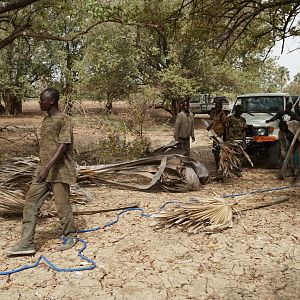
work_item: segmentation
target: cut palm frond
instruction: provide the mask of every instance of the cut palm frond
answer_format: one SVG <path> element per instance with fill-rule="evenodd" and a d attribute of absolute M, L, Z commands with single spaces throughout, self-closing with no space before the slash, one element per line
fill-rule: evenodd
<path fill-rule="evenodd" d="M 241 204 L 237 202 L 230 203 L 221 198 L 219 198 L 203 201 L 196 203 L 191 203 L 181 204 L 174 208 L 162 212 L 156 216 L 156 221 L 155 226 L 157 229 L 164 228 L 169 228 L 174 226 L 178 226 L 183 231 L 190 233 L 195 233 L 204 232 L 209 233 L 218 232 L 233 227 L 233 216 L 241 211 L 261 208 L 276 204 L 282 203 L 290 199 L 288 197 L 284 197 L 271 202 L 267 202 L 251 204 Z"/>
<path fill-rule="evenodd" d="M 227 228 L 232 227 L 232 217 L 233 211 L 230 205 L 224 201 L 216 200 L 209 200 L 196 203 L 191 203 L 183 204 L 173 209 L 162 212 L 156 217 L 157 223 L 155 226 L 158 228 L 168 228 L 174 226 L 179 226 L 181 230 L 185 231 L 189 233 L 208 232 L 222 231 Z"/>
<path fill-rule="evenodd" d="M 20 189 L 24 190 L 28 189 L 28 183 L 32 180 L 33 174 L 39 161 L 39 158 L 34 156 L 30 156 L 28 157 L 17 157 L 9 159 L 5 161 L 0 164 L 0 185 L 12 186 L 16 186 Z"/>
<path fill-rule="evenodd" d="M 22 190 L 18 190 L 14 191 L 1 187 L 0 188 L 0 215 L 16 215 L 14 216 L 22 215 L 25 202 L 25 196 Z M 88 215 L 105 212 L 124 209 L 127 208 L 138 207 L 138 203 L 131 203 L 129 204 L 125 204 L 121 206 L 117 207 L 97 209 L 92 209 L 77 210 L 73 211 L 74 215 Z M 53 201 L 51 201 L 51 192 L 46 197 L 45 205 L 43 206 L 39 216 L 46 217 L 52 217 L 57 215 L 56 209 Z M 85 204 L 87 195 L 84 193 L 72 192 L 70 197 L 71 203 L 81 204 Z"/>
<path fill-rule="evenodd" d="M 0 188 L 0 213 L 5 214 L 13 214 L 20 215 L 24 212 L 23 211 L 25 200 L 24 193 L 20 190 L 16 190 L 14 191 L 3 188 Z"/>
<path fill-rule="evenodd" d="M 134 160 L 128 162 L 91 166 L 78 166 L 78 174 L 77 181 L 89 184 L 105 183 L 113 185 L 141 190 L 149 190 L 156 186 L 160 186 L 164 190 L 171 192 L 184 192 L 190 190 L 196 190 L 202 184 L 206 183 L 209 175 L 205 166 L 199 162 L 191 158 L 185 156 L 173 154 L 174 155 L 162 155 Z M 38 159 L 30 157 L 25 159 L 18 158 L 9 160 L 0 165 L 0 186 L 11 187 L 16 186 L 26 192 L 29 187 L 29 183 L 33 175 Z"/>
<path fill-rule="evenodd" d="M 20 190 L 12 190 L 4 186 L 0 186 L 0 214 L 11 215 L 22 215 L 25 202 L 25 195 L 24 191 Z M 90 201 L 90 194 L 86 193 L 77 187 L 71 189 L 70 200 L 72 204 L 85 204 Z M 48 211 L 50 215 L 52 211 L 54 214 L 56 210 L 55 208 L 54 201 L 45 201 L 46 205 L 45 205 L 43 210 Z M 45 195 L 45 200 L 51 200 L 52 195 L 49 191 L 49 193 Z"/>

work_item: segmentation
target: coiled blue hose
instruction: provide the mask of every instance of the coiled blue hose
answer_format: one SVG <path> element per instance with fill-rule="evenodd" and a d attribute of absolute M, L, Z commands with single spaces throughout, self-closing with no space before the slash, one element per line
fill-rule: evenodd
<path fill-rule="evenodd" d="M 79 242 L 83 243 L 83 247 L 78 250 L 78 256 L 82 259 L 90 264 L 89 266 L 69 268 L 60 268 L 55 265 L 44 256 L 42 255 L 38 258 L 36 262 L 31 265 L 25 265 L 18 268 L 13 269 L 5 271 L 0 271 L 0 275 L 10 275 L 22 271 L 29 269 L 35 268 L 37 266 L 43 261 L 52 269 L 58 272 L 70 272 L 91 270 L 96 267 L 96 262 L 89 258 L 83 255 L 82 253 L 86 248 L 88 243 L 83 240 L 79 238 Z M 150 217 L 154 214 L 148 214 L 144 213 L 144 208 L 128 208 L 118 213 L 115 219 L 107 223 L 103 227 L 99 226 L 92 228 L 80 230 L 79 229 L 78 233 L 82 233 L 91 232 L 106 228 L 111 226 L 115 224 L 119 221 L 121 216 L 128 212 L 133 211 L 141 211 L 140 217 Z M 229 198 L 236 197 L 249 194 L 260 193 L 274 191 L 282 190 L 292 188 L 299 188 L 299 185 L 291 185 L 289 186 L 279 187 L 263 189 L 259 189 L 248 192 L 239 193 L 235 194 L 231 194 L 223 195 L 223 198 Z M 182 202 L 174 200 L 165 203 L 160 207 L 159 211 L 163 210 L 168 204 L 177 204 Z"/>

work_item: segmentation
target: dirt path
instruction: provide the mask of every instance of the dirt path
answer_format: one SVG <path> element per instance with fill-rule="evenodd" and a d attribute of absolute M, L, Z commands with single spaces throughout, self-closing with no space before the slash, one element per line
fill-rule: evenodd
<path fill-rule="evenodd" d="M 290 195 L 290 200 L 286 203 L 258 210 L 244 212 L 239 218 L 235 219 L 233 228 L 220 233 L 208 235 L 203 234 L 189 235 L 174 228 L 155 231 L 151 226 L 154 218 L 142 218 L 138 212 L 128 213 L 116 224 L 104 230 L 81 234 L 80 237 L 89 243 L 83 254 L 97 262 L 95 270 L 69 273 L 59 273 L 42 264 L 35 268 L 8 276 L 0 276 L 0 299 L 167 299 L 283 299 L 300 299 L 300 293 L 300 243 L 299 189 L 290 189 L 284 191 L 272 192 L 247 196 L 250 201 L 274 199 L 283 195 Z M 131 202 L 139 202 L 146 213 L 157 213 L 160 206 L 170 200 L 188 201 L 192 197 L 200 199 L 210 197 L 215 193 L 222 195 L 250 191 L 256 189 L 289 185 L 288 181 L 277 181 L 274 169 L 244 169 L 242 178 L 228 178 L 224 184 L 216 182 L 205 185 L 198 191 L 179 194 L 171 194 L 163 192 L 151 193 L 124 190 L 107 186 L 86 189 L 91 195 L 93 200 L 88 206 L 92 208 L 110 207 Z M 0 219 L 3 235 L 0 241 L 1 257 L 1 271 L 7 270 L 34 263 L 40 255 L 44 255 L 56 265 L 62 268 L 81 266 L 86 265 L 77 256 L 77 250 L 81 248 L 82 244 L 73 249 L 60 253 L 55 250 L 58 243 L 59 224 L 56 218 L 40 220 L 37 228 L 36 241 L 38 252 L 34 257 L 6 258 L 4 254 L 6 249 L 16 242 L 19 235 L 21 219 Z M 209 140 L 200 123 L 196 130 L 196 141 L 192 146 L 192 156 L 205 163 L 212 171 L 214 167 Z M 79 229 L 90 228 L 105 224 L 115 218 L 116 212 L 76 217 Z M 172 130 L 169 126 L 163 131 L 147 131 L 147 135 L 151 138 L 154 146 L 161 146 L 172 139 Z"/>

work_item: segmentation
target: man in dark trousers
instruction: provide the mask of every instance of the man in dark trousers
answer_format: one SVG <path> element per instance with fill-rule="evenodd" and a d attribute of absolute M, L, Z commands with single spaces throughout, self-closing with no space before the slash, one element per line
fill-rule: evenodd
<path fill-rule="evenodd" d="M 30 188 L 26 196 L 24 209 L 23 211 L 22 232 L 20 242 L 8 251 L 7 255 L 31 255 L 35 253 L 34 238 L 38 214 L 41 207 L 51 191 L 53 192 L 58 215 L 62 227 L 63 243 L 58 249 L 62 251 L 73 247 L 77 242 L 77 230 L 75 226 L 70 199 L 70 184 L 76 183 L 76 173 L 75 164 L 73 160 L 73 131 L 70 117 L 58 109 L 59 93 L 56 89 L 48 88 L 41 93 L 39 102 L 41 111 L 47 112 L 47 116 L 44 117 L 41 128 L 40 149 L 39 153 L 40 161 L 36 171 Z"/>
<path fill-rule="evenodd" d="M 287 122 L 297 120 L 295 121 L 300 121 L 300 117 L 298 117 L 296 113 L 292 111 L 293 106 L 293 102 L 288 102 L 286 105 L 286 109 L 282 111 L 280 111 L 274 116 L 266 121 L 266 123 L 269 123 L 274 121 L 279 120 L 279 140 L 281 153 L 281 157 L 282 161 L 284 161 L 292 139 L 293 138 L 291 132 L 289 132 Z M 293 158 L 292 157 L 289 163 L 289 167 L 291 175 L 293 175 L 295 170 L 295 164 L 293 160 Z"/>
<path fill-rule="evenodd" d="M 183 149 L 184 155 L 189 156 L 190 154 L 190 138 L 192 138 L 192 142 L 196 141 L 195 140 L 194 131 L 194 120 L 193 113 L 189 111 L 189 102 L 185 100 L 182 104 L 183 109 L 177 116 L 175 123 L 174 137 L 175 141 L 179 141 L 180 143 L 180 147 Z"/>

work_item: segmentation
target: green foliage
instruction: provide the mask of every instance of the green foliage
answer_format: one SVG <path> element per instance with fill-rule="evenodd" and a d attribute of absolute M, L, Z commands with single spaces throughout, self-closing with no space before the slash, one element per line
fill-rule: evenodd
<path fill-rule="evenodd" d="M 160 96 L 159 91 L 152 87 L 146 86 L 141 88 L 137 93 L 131 94 L 128 100 L 132 118 L 130 124 L 129 129 L 135 134 L 143 141 L 143 133 L 145 120 L 147 116 L 148 109 L 153 106 L 155 102 Z"/>
<path fill-rule="evenodd" d="M 284 89 L 284 91 L 290 93 L 292 95 L 300 95 L 300 73 L 297 73 L 294 78 L 294 80 L 287 85 Z"/>
<path fill-rule="evenodd" d="M 148 150 L 149 142 L 148 138 L 142 137 L 137 137 L 131 141 L 127 141 L 125 136 L 120 134 L 120 132 L 113 131 L 108 137 L 91 142 L 87 144 L 86 148 L 81 148 L 77 153 L 76 159 L 78 163 L 83 164 L 89 165 L 94 164 L 111 163 L 123 161 L 127 161 L 143 157 Z"/>
<path fill-rule="evenodd" d="M 300 9 L 296 1 L 270 3 L 270 1 L 219 1 L 217 5 L 215 1 L 207 0 L 183 1 L 154 0 L 150 1 L 135 0 L 125 1 L 80 0 L 50 1 L 41 0 L 29 6 L 6 14 L 0 29 L 0 42 L 12 37 L 9 47 L 2 49 L 0 90 L 8 89 L 21 98 L 50 84 L 59 88 L 67 100 L 73 97 L 106 101 L 109 109 L 114 101 L 128 98 L 131 93 L 135 93 L 141 85 L 151 85 L 161 92 L 165 108 L 174 115 L 176 106 L 174 102 L 188 98 L 195 93 L 233 93 L 282 90 L 288 79 L 286 71 L 271 63 L 267 62 L 271 69 L 267 72 L 265 63 L 268 52 L 276 40 L 281 38 L 286 34 L 299 34 L 299 26 L 292 22 Z M 17 40 L 12 39 L 19 29 L 22 33 Z"/>
<path fill-rule="evenodd" d="M 128 28 L 113 24 L 106 24 L 101 27 L 101 30 L 94 30 L 89 37 L 85 40 L 86 45 L 83 59 L 77 63 L 80 79 L 77 86 L 77 92 L 79 96 L 85 95 L 85 99 L 103 100 L 108 101 L 119 100 L 128 96 L 130 92 L 134 90 L 136 84 L 138 79 L 135 63 L 136 53 L 135 49 L 132 45 L 133 36 Z"/>

